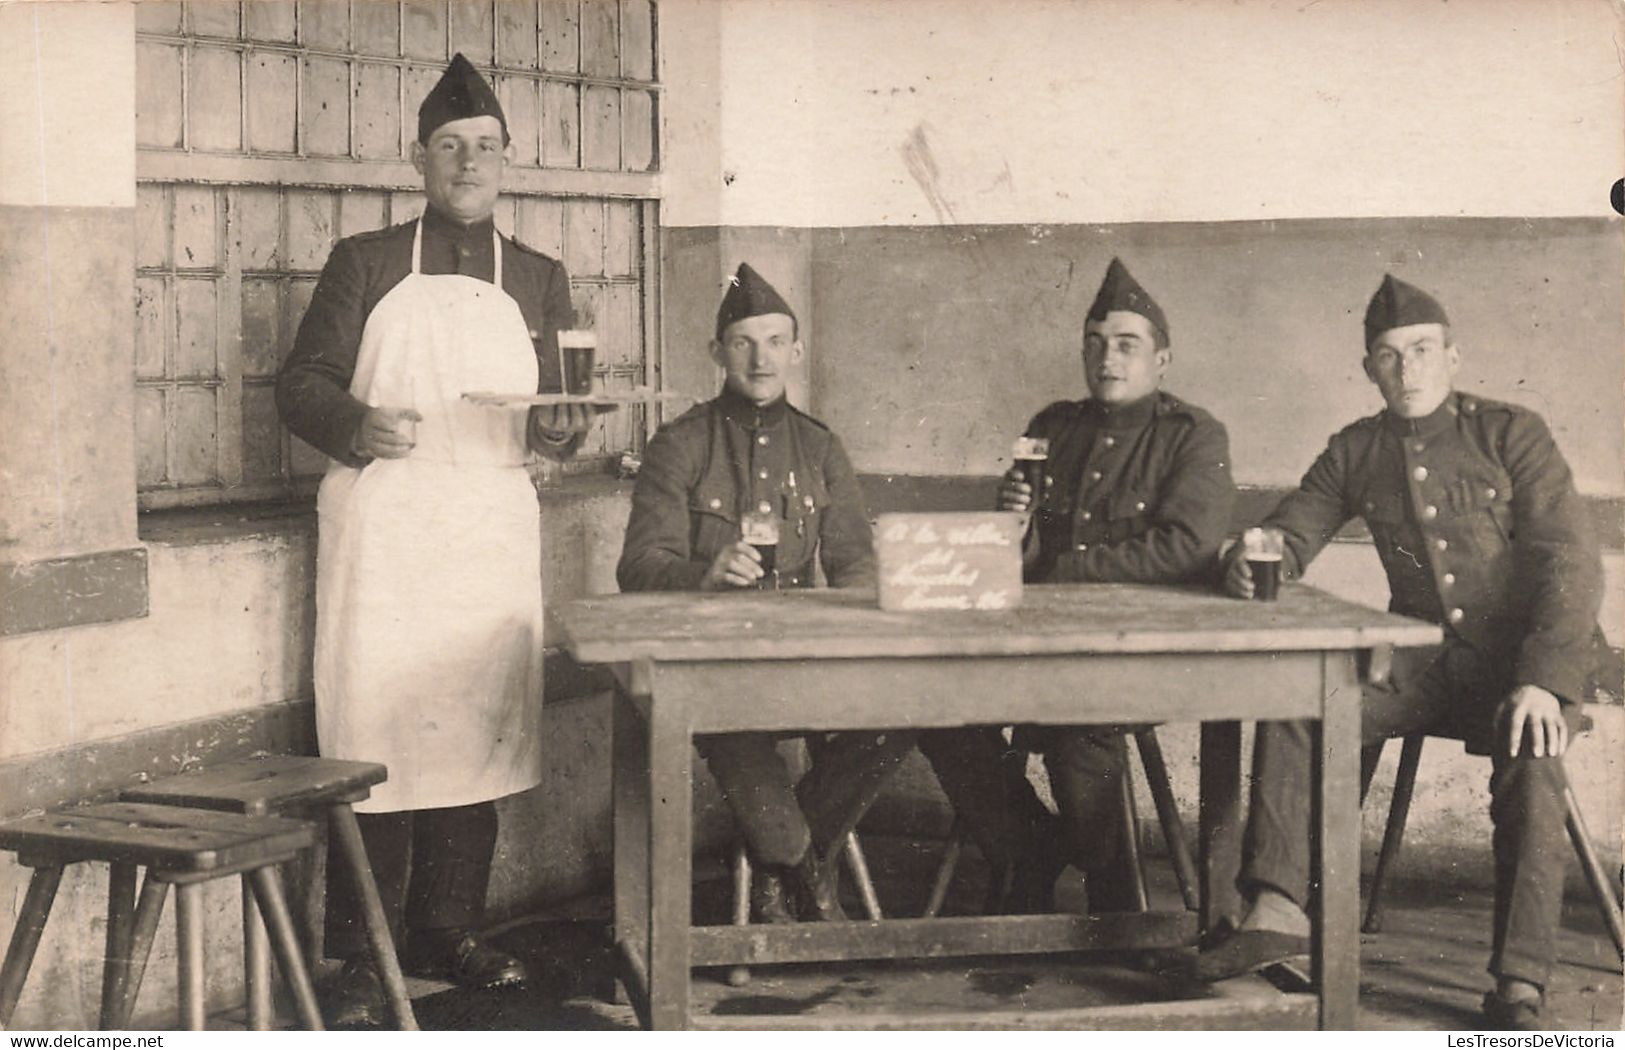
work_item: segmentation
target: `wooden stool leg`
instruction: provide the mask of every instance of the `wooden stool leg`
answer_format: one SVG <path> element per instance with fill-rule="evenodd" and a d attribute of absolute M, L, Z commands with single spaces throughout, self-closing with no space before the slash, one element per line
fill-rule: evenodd
<path fill-rule="evenodd" d="M 1126 741 L 1119 739 L 1119 748 L 1123 758 L 1124 774 L 1121 780 L 1122 802 L 1122 817 L 1124 825 L 1124 850 L 1128 866 L 1133 876 L 1136 910 L 1143 912 L 1149 909 L 1149 889 L 1145 869 L 1140 852 L 1140 829 L 1131 771 L 1126 749 Z"/>
<path fill-rule="evenodd" d="M 276 868 L 270 864 L 247 873 L 270 935 L 271 942 L 285 980 L 294 997 L 301 1022 L 309 1031 L 324 1030 L 311 979 L 305 967 L 297 936 Z"/>
<path fill-rule="evenodd" d="M 1173 792 L 1166 763 L 1154 728 L 1149 727 L 1136 731 L 1135 738 L 1145 776 L 1152 796 L 1184 905 L 1189 911 L 1198 911 L 1200 906 L 1198 873 Z"/>
<path fill-rule="evenodd" d="M 962 850 L 963 828 L 957 817 L 950 829 L 943 855 L 939 863 L 922 916 L 926 918 L 936 917 L 944 903 L 956 869 Z"/>
<path fill-rule="evenodd" d="M 255 902 L 251 881 L 246 874 L 242 878 L 243 945 L 245 966 L 246 1021 L 249 1031 L 267 1031 L 271 1029 L 273 1010 L 271 993 L 270 950 L 265 929 Z"/>
<path fill-rule="evenodd" d="M 1366 916 L 1361 928 L 1364 933 L 1372 934 L 1380 932 L 1382 919 L 1381 902 L 1382 890 L 1391 865 L 1397 859 L 1414 790 L 1425 734 L 1413 734 L 1404 738 L 1399 767 L 1396 775 L 1391 806 L 1372 882 Z"/>
<path fill-rule="evenodd" d="M 150 955 L 168 891 L 168 884 L 156 879 L 149 870 L 143 881 L 139 899 L 136 906 L 130 942 L 128 971 L 119 986 L 110 1006 L 104 1001 L 104 1027 L 114 1030 L 128 1029 Z"/>
<path fill-rule="evenodd" d="M 1625 933 L 1622 929 L 1621 908 L 1610 878 L 1599 861 L 1581 813 L 1576 796 L 1565 778 L 1564 797 L 1566 812 L 1566 828 L 1592 892 L 1595 901 L 1602 913 L 1618 954 L 1625 955 Z"/>
<path fill-rule="evenodd" d="M 0 967 L 0 1029 L 9 1026 L 63 875 L 63 865 L 34 867 L 24 902 L 3 963 Z"/>
<path fill-rule="evenodd" d="M 362 904 L 371 954 L 380 976 L 388 1003 L 398 1029 L 404 1031 L 419 1031 L 406 989 L 394 943 L 354 812 L 347 802 L 329 808 L 330 824 L 339 854 Z"/>
<path fill-rule="evenodd" d="M 134 864 L 115 862 L 110 865 L 108 912 L 103 971 L 103 982 L 99 1026 L 103 1030 L 110 1029 L 116 1004 L 121 1001 L 122 988 L 128 982 L 133 931 L 137 870 Z"/>
<path fill-rule="evenodd" d="M 866 861 L 855 831 L 847 831 L 844 852 L 848 866 L 853 876 L 866 912 L 871 920 L 880 920 L 884 918 Z"/>
<path fill-rule="evenodd" d="M 750 921 L 751 865 L 743 842 L 735 844 L 730 860 L 733 894 L 732 925 L 745 927 Z M 741 987 L 750 981 L 750 969 L 743 965 L 730 967 L 725 978 L 730 986 Z"/>
<path fill-rule="evenodd" d="M 202 908 L 202 883 L 179 883 L 176 888 L 179 1017 L 177 1027 L 183 1030 L 203 1031 L 206 1023 L 204 922 Z"/>

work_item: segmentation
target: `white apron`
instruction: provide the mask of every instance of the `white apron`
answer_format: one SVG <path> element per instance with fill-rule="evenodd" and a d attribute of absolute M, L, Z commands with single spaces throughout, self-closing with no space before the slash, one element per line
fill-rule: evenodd
<path fill-rule="evenodd" d="M 390 775 L 357 810 L 379 812 L 448 807 L 493 799 L 536 786 L 541 774 L 542 611 L 539 516 L 536 495 L 526 470 L 525 413 L 471 405 L 459 396 L 469 390 L 534 394 L 539 367 L 519 305 L 502 288 L 502 245 L 494 230 L 495 284 L 463 275 L 421 275 L 421 223 L 414 234 L 412 272 L 382 298 L 365 323 L 350 393 L 371 406 L 414 407 L 421 414 L 415 447 L 405 459 L 376 459 L 359 470 L 332 461 L 320 487 L 315 679 L 318 742 L 323 756 L 385 763 Z"/>

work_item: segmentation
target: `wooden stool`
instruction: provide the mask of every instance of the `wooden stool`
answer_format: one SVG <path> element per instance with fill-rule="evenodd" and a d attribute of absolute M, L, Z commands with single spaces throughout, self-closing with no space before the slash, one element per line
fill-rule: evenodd
<path fill-rule="evenodd" d="M 1193 911 L 1199 910 L 1199 884 L 1197 872 L 1172 790 L 1165 760 L 1153 726 L 1144 726 L 1133 731 L 1143 769 L 1158 815 L 1185 909 Z M 944 902 L 961 854 L 966 836 L 963 826 L 956 818 L 921 916 L 928 918 L 936 917 Z M 1123 778 L 1123 815 L 1130 832 L 1125 845 L 1129 863 L 1135 874 L 1135 889 L 1141 911 L 1148 907 L 1148 882 L 1138 849 L 1138 816 L 1130 775 Z M 1011 768 L 1008 775 L 1026 777 L 1024 755 L 1022 765 Z"/>
<path fill-rule="evenodd" d="M 20 864 L 34 869 L 19 920 L 0 970 L 0 1029 L 10 1023 L 67 864 L 100 860 L 110 863 L 108 919 L 100 1021 L 102 1029 L 127 1028 L 170 884 L 176 886 L 180 1029 L 203 1030 L 205 1019 L 202 883 L 241 874 L 245 907 L 255 898 L 270 930 L 273 946 L 303 1023 L 312 1030 L 322 1030 L 321 1018 L 276 867 L 314 844 L 315 831 L 308 822 L 125 803 L 117 803 L 56 811 L 0 825 L 0 849 L 17 852 Z M 247 972 L 251 998 L 262 994 L 267 973 Z M 138 865 L 147 869 L 138 904 L 133 903 Z"/>
<path fill-rule="evenodd" d="M 1419 733 L 1405 736 L 1383 840 L 1373 876 L 1367 913 L 1361 931 L 1372 935 L 1380 931 L 1382 922 L 1381 895 L 1390 867 L 1398 855 L 1414 791 L 1421 754 L 1427 734 Z M 1617 952 L 1625 955 L 1625 924 L 1622 920 L 1620 902 L 1615 895 L 1614 882 L 1603 868 L 1593 846 L 1576 797 L 1565 775 L 1563 795 L 1566 829 L 1596 903 L 1604 918 Z M 1575 737 L 1586 733 L 1594 726 L 1590 717 L 1583 714 Z"/>
<path fill-rule="evenodd" d="M 372 786 L 388 778 L 385 765 L 308 756 L 264 755 L 173 776 L 122 792 L 127 800 L 255 815 L 317 817 L 324 814 L 349 874 L 359 891 L 371 954 L 380 975 L 391 1011 L 399 1030 L 418 1030 L 374 877 L 351 804 L 368 798 Z M 245 902 L 245 962 L 250 971 L 263 973 L 269 961 L 263 934 L 250 902 Z M 248 1025 L 251 1030 L 267 1030 L 272 1014 L 266 981 L 255 985 L 263 994 L 248 1001 Z M 319 943 L 318 926 L 311 931 L 310 944 Z"/>

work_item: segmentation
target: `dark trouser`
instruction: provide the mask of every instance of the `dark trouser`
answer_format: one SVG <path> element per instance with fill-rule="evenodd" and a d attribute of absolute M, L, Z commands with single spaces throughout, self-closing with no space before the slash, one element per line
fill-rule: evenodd
<path fill-rule="evenodd" d="M 1128 830 L 1123 802 L 1128 765 L 1125 747 L 1125 726 L 1077 726 L 1054 728 L 1045 733 L 1044 755 L 1070 858 L 1083 870 L 1090 912 L 1137 911 L 1136 876 L 1127 847 Z"/>
<path fill-rule="evenodd" d="M 1493 741 L 1490 787 L 1495 873 L 1495 898 L 1491 973 L 1544 986 L 1550 976 L 1561 909 L 1565 847 L 1564 777 L 1560 759 L 1531 757 L 1526 744 L 1517 758 L 1506 757 L 1504 743 Z M 1488 741 L 1487 724 L 1497 704 L 1511 691 L 1509 674 L 1462 644 L 1396 652 L 1392 677 L 1363 688 L 1362 735 L 1365 769 L 1374 767 L 1376 749 L 1389 737 L 1421 732 Z M 1312 724 L 1296 722 L 1259 722 L 1255 739 L 1251 806 L 1239 887 L 1250 900 L 1262 886 L 1275 889 L 1308 910 L 1311 894 L 1308 853 L 1311 815 Z M 1572 734 L 1578 717 L 1577 705 L 1564 705 Z"/>
<path fill-rule="evenodd" d="M 930 764 L 961 825 L 993 870 L 1002 871 L 1018 863 L 1031 861 L 1052 818 L 1025 776 L 1025 752 L 1007 745 L 1000 729 L 991 725 L 960 728 L 925 730 L 918 732 L 918 746 Z"/>
<path fill-rule="evenodd" d="M 806 738 L 812 766 L 798 787 L 792 781 L 789 769 L 775 745 L 787 737 L 769 733 L 739 733 L 696 737 L 695 744 L 719 785 L 741 829 L 752 857 L 760 864 L 794 866 L 802 860 L 810 845 L 826 860 L 877 797 L 886 780 L 914 744 L 912 732 L 882 734 L 851 732 Z"/>
<path fill-rule="evenodd" d="M 357 813 L 357 819 L 396 948 L 404 948 L 406 935 L 422 931 L 477 928 L 483 923 L 484 907 L 497 830 L 497 815 L 494 801 L 464 806 L 377 814 Z M 328 858 L 326 933 L 327 955 L 345 959 L 367 955 L 365 926 L 359 898 L 339 858 Z"/>

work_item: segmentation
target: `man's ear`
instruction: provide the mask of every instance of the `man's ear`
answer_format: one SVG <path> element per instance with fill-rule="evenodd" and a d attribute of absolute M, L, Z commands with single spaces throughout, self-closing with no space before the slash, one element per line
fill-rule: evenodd
<path fill-rule="evenodd" d="M 1171 363 L 1173 355 L 1171 345 L 1156 349 L 1155 357 L 1157 372 L 1159 379 L 1165 375 Z"/>
<path fill-rule="evenodd" d="M 1369 381 L 1374 384 L 1378 384 L 1378 378 L 1376 374 L 1372 357 L 1368 350 L 1366 355 L 1362 358 L 1362 368 Z"/>
<path fill-rule="evenodd" d="M 801 339 L 796 339 L 792 345 L 790 359 L 792 363 L 798 363 L 802 360 L 804 353 L 804 345 Z"/>
<path fill-rule="evenodd" d="M 1449 375 L 1453 377 L 1459 372 L 1461 365 L 1461 354 L 1458 344 L 1452 342 L 1445 347 L 1447 358 L 1447 364 Z"/>
<path fill-rule="evenodd" d="M 719 367 L 726 368 L 725 356 L 723 346 L 720 340 L 712 339 L 709 344 L 709 353 L 714 363 Z"/>
<path fill-rule="evenodd" d="M 410 145 L 410 158 L 416 172 L 421 175 L 425 173 L 426 151 L 424 146 L 421 142 L 414 140 Z"/>

